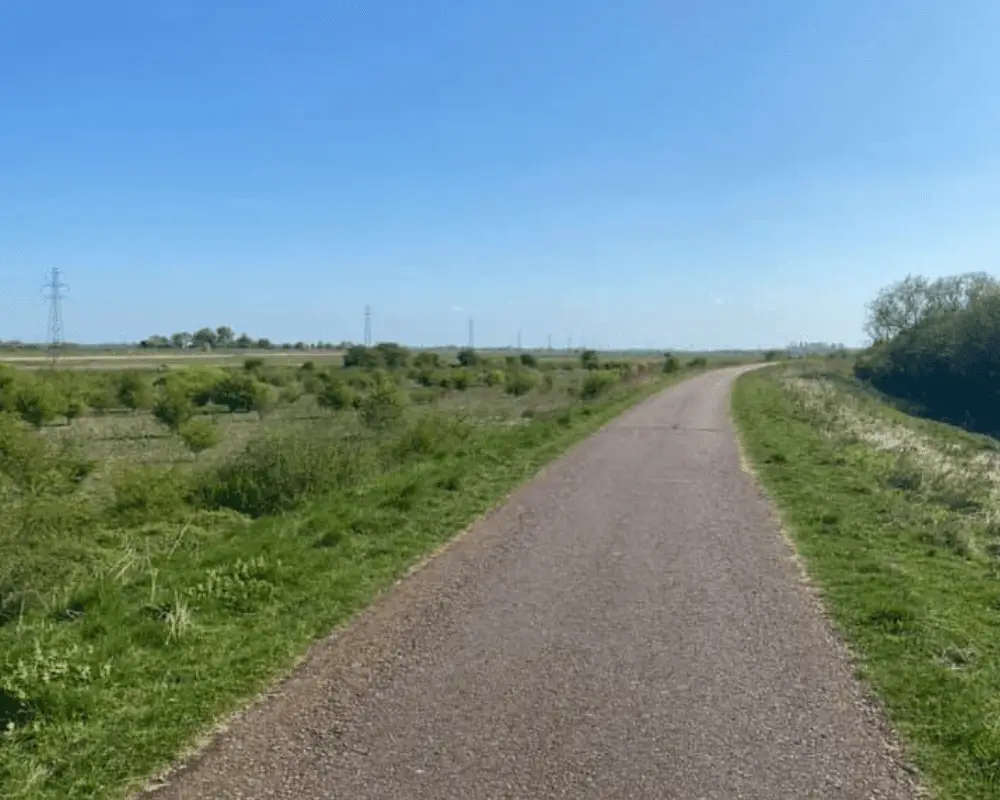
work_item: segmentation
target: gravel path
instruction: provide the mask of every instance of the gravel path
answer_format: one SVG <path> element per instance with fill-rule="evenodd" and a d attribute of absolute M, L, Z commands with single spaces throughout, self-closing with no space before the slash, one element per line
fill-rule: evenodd
<path fill-rule="evenodd" d="M 731 384 L 739 368 L 693 378 L 643 403 L 571 451 L 341 633 L 316 646 L 306 664 L 271 696 L 236 719 L 212 744 L 152 794 L 157 798 L 433 799 L 554 798 L 643 798 L 802 800 L 809 798 L 910 798 L 915 796 L 876 714 L 863 701 L 842 649 L 827 627 L 758 491 L 742 469 L 727 410 Z"/>

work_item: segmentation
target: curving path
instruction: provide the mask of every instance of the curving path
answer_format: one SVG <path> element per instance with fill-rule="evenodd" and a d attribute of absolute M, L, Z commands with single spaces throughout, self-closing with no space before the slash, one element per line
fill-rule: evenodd
<path fill-rule="evenodd" d="M 811 798 L 910 798 L 915 796 L 878 719 L 861 698 L 847 661 L 802 580 L 764 500 L 743 471 L 728 414 L 728 396 L 739 368 L 704 374 L 664 392 L 638 406 L 552 464 L 497 511 L 365 613 L 345 632 L 318 645 L 305 665 L 272 696 L 242 715 L 202 753 L 152 794 L 157 798 L 431 799 L 554 798 L 636 798 L 804 800 Z"/>

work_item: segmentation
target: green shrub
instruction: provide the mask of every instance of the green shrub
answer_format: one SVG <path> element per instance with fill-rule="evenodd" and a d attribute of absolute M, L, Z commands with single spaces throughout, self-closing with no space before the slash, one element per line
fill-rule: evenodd
<path fill-rule="evenodd" d="M 441 367 L 441 361 L 440 357 L 437 353 L 429 351 L 422 351 L 417 354 L 413 360 L 414 367 L 424 370 L 434 370 Z"/>
<path fill-rule="evenodd" d="M 680 370 L 680 362 L 675 356 L 669 356 L 665 358 L 663 365 L 663 372 L 668 374 L 676 372 Z"/>
<path fill-rule="evenodd" d="M 457 354 L 457 360 L 460 365 L 464 367 L 473 367 L 480 363 L 480 358 L 474 349 L 470 348 L 461 348 Z"/>
<path fill-rule="evenodd" d="M 316 396 L 317 401 L 322 407 L 334 410 L 342 410 L 354 407 L 359 399 L 356 392 L 342 380 L 336 378 L 323 382 Z"/>
<path fill-rule="evenodd" d="M 265 433 L 250 442 L 241 454 L 216 469 L 202 474 L 194 495 L 199 505 L 209 508 L 227 508 L 255 517 L 289 511 L 310 499 L 331 491 L 344 489 L 354 485 L 371 473 L 377 464 L 374 448 L 370 440 L 356 435 L 343 435 L 326 428 L 305 430 L 297 429 Z"/>
<path fill-rule="evenodd" d="M 482 381 L 486 386 L 491 387 L 503 384 L 506 378 L 506 373 L 502 370 L 490 369 L 483 372 Z"/>
<path fill-rule="evenodd" d="M 590 372 L 583 380 L 580 387 L 580 393 L 581 397 L 587 400 L 592 400 L 605 393 L 620 382 L 620 377 L 616 371 L 604 370 L 596 370 Z"/>
<path fill-rule="evenodd" d="M 507 373 L 504 385 L 505 393 L 517 396 L 521 396 L 526 394 L 532 390 L 537 384 L 537 374 L 526 369 L 516 369 Z"/>
<path fill-rule="evenodd" d="M 699 368 L 704 368 L 707 364 L 707 359 L 704 357 L 695 357 L 688 361 L 687 367 L 696 369 Z"/>
<path fill-rule="evenodd" d="M 131 410 L 147 410 L 152 406 L 154 399 L 152 387 L 149 381 L 140 373 L 133 371 L 124 371 L 118 376 L 116 396 L 119 403 L 124 407 Z"/>
<path fill-rule="evenodd" d="M 188 387 L 179 381 L 170 381 L 163 385 L 153 406 L 152 412 L 155 418 L 171 430 L 176 432 L 181 425 L 191 419 L 194 413 L 194 406 L 190 396 Z"/>
<path fill-rule="evenodd" d="M 147 521 L 157 521 L 175 518 L 187 508 L 187 500 L 191 487 L 190 473 L 174 468 L 130 466 L 113 475 L 112 484 L 114 496 L 111 508 L 114 514 L 125 521 L 135 524 Z"/>
<path fill-rule="evenodd" d="M 409 398 L 389 376 L 382 376 L 378 381 L 373 389 L 361 398 L 358 407 L 361 420 L 368 428 L 386 428 L 396 424 L 404 417 L 408 403 Z"/>
<path fill-rule="evenodd" d="M 24 427 L 12 414 L 0 412 L 0 491 L 5 485 L 21 493 L 49 496 L 72 493 L 83 479 L 93 471 L 93 462 L 83 458 L 68 444 L 59 449 L 49 444 L 44 438 Z"/>
<path fill-rule="evenodd" d="M 198 454 L 218 444 L 220 440 L 220 434 L 216 422 L 204 417 L 185 420 L 176 430 L 184 443 L 193 453 Z"/>
<path fill-rule="evenodd" d="M 531 368 L 538 368 L 538 359 L 534 354 L 528 353 L 520 353 L 520 361 L 521 365 Z"/>
<path fill-rule="evenodd" d="M 14 396 L 14 408 L 21 419 L 39 429 L 65 411 L 66 401 L 54 386 L 44 379 L 33 376 L 24 376 L 17 383 Z"/>
<path fill-rule="evenodd" d="M 451 378 L 451 383 L 453 388 L 459 391 L 464 391 L 468 389 L 472 381 L 472 377 L 468 371 L 464 369 L 453 371 Z"/>
<path fill-rule="evenodd" d="M 264 359 L 257 357 L 252 357 L 244 360 L 243 366 L 246 371 L 251 372 L 256 372 L 262 370 L 265 365 Z"/>
<path fill-rule="evenodd" d="M 580 356 L 580 361 L 583 368 L 589 370 L 597 370 L 600 366 L 599 357 L 596 351 L 591 349 L 587 349 L 582 352 Z"/>
<path fill-rule="evenodd" d="M 263 405 L 266 409 L 269 387 L 257 381 L 252 375 L 245 373 L 230 373 L 215 384 L 211 391 L 211 402 L 225 407 L 231 412 L 248 412 L 254 410 L 260 411 Z"/>
<path fill-rule="evenodd" d="M 343 366 L 365 369 L 375 369 L 382 365 L 379 353 L 373 348 L 366 347 L 362 345 L 353 345 L 347 349 L 343 358 Z"/>

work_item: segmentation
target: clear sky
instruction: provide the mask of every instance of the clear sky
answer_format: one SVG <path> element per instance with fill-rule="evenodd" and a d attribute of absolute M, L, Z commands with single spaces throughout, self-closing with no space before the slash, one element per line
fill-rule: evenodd
<path fill-rule="evenodd" d="M 702 2 L 563 0 L 365 2 L 302 0 L 113 0 L 0 3 L 0 338 L 44 339 L 47 310 L 39 289 L 48 268 L 60 266 L 71 289 L 64 309 L 68 339 L 117 342 L 220 323 L 277 340 L 360 340 L 364 304 L 373 305 L 375 338 L 417 344 L 462 343 L 472 315 L 478 344 L 544 345 L 547 337 L 597 347 L 649 346 L 683 348 L 780 345 L 799 339 L 860 343 L 863 305 L 879 287 L 912 271 L 933 275 L 1000 266 L 1000 7 L 995 0 L 706 0 Z"/>

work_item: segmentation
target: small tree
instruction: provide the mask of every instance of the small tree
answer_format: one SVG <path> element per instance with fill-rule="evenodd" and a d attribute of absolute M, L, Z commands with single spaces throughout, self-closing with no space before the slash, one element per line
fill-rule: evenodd
<path fill-rule="evenodd" d="M 680 362 L 676 357 L 669 355 L 664 359 L 663 372 L 668 374 L 676 372 L 680 369 Z"/>
<path fill-rule="evenodd" d="M 194 413 L 194 408 L 189 391 L 179 380 L 165 382 L 153 406 L 152 415 L 172 431 L 177 432 L 181 426 L 192 418 Z"/>
<path fill-rule="evenodd" d="M 378 429 L 389 427 L 398 423 L 405 415 L 409 398 L 389 376 L 384 376 L 377 382 L 375 387 L 359 401 L 359 412 L 362 422 L 368 427 Z"/>
<path fill-rule="evenodd" d="M 537 377 L 536 373 L 523 369 L 517 369 L 507 373 L 504 385 L 505 392 L 515 396 L 521 396 L 531 391 L 537 384 Z"/>
<path fill-rule="evenodd" d="M 379 367 L 381 363 L 379 355 L 373 348 L 369 348 L 362 345 L 352 345 L 345 353 L 343 359 L 343 366 L 348 368 L 353 367 L 367 369 L 373 369 Z"/>
<path fill-rule="evenodd" d="M 457 354 L 457 360 L 460 365 L 464 367 L 473 367 L 477 365 L 480 360 L 478 355 L 474 349 L 470 348 L 461 348 Z"/>
<path fill-rule="evenodd" d="M 599 357 L 596 351 L 591 349 L 587 349 L 582 352 L 580 356 L 581 365 L 584 369 L 593 370 L 599 369 L 600 365 L 599 361 Z"/>
<path fill-rule="evenodd" d="M 132 371 L 125 371 L 119 377 L 117 391 L 117 399 L 122 406 L 133 411 L 149 409 L 153 403 L 153 392 L 150 383 L 139 373 Z"/>
<path fill-rule="evenodd" d="M 536 356 L 530 353 L 520 353 L 520 362 L 523 366 L 531 368 L 537 368 L 538 364 L 538 360 Z"/>
<path fill-rule="evenodd" d="M 52 385 L 45 381 L 34 377 L 26 378 L 18 382 L 15 397 L 15 409 L 22 419 L 37 428 L 41 428 L 65 410 L 65 400 Z"/>
<path fill-rule="evenodd" d="M 374 349 L 378 356 L 380 363 L 388 369 L 392 370 L 406 367 L 410 356 L 408 349 L 394 342 L 382 342 L 376 345 Z"/>
<path fill-rule="evenodd" d="M 190 419 L 180 425 L 177 432 L 187 447 L 196 455 L 218 444 L 220 440 L 218 427 L 212 420 L 203 417 L 195 419 Z"/>
<path fill-rule="evenodd" d="M 356 404 L 358 397 L 351 387 L 339 379 L 330 379 L 323 382 L 316 395 L 317 402 L 323 407 L 335 410 L 342 410 L 352 407 Z"/>

